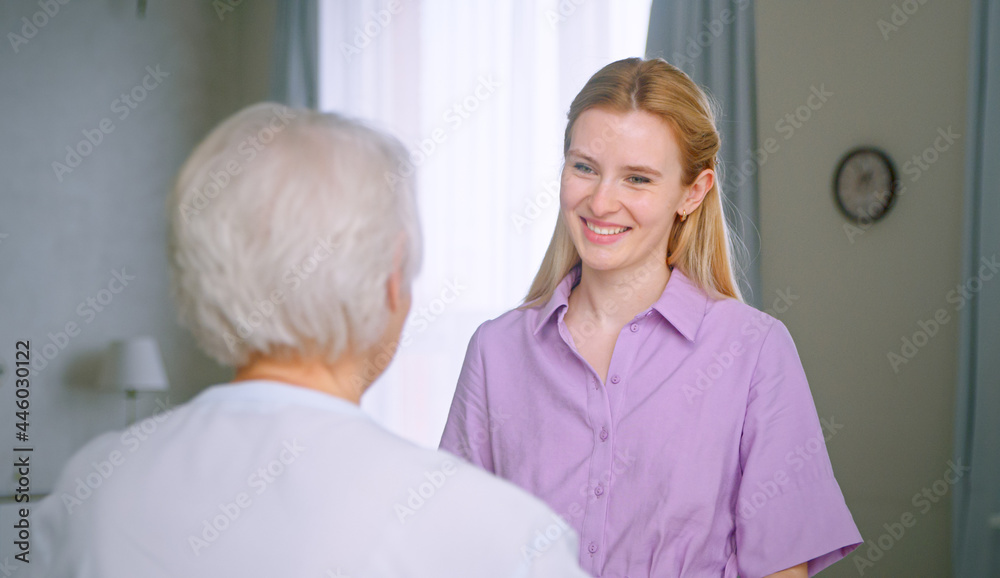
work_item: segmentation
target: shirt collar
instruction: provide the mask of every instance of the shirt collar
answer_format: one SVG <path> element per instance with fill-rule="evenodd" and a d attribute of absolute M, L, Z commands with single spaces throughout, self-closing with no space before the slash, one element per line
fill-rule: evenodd
<path fill-rule="evenodd" d="M 562 308 L 568 306 L 568 301 L 571 291 L 579 281 L 581 274 L 581 268 L 579 264 L 572 268 L 557 286 L 549 300 L 541 310 L 537 319 L 533 332 L 536 335 L 555 313 Z"/>
<path fill-rule="evenodd" d="M 689 341 L 693 342 L 707 310 L 708 296 L 698 285 L 683 273 L 679 267 L 673 267 L 666 286 L 660 298 L 652 305 L 651 309 L 657 311 L 669 322 Z"/>
<path fill-rule="evenodd" d="M 652 304 L 649 312 L 656 311 L 689 341 L 693 342 L 707 310 L 708 296 L 698 285 L 684 274 L 679 267 L 674 267 L 662 294 L 658 300 Z M 533 331 L 535 335 L 551 319 L 554 313 L 567 306 L 570 293 L 579 281 L 582 269 L 577 264 L 559 283 L 550 299 L 540 311 Z"/>
<path fill-rule="evenodd" d="M 332 395 L 300 386 L 273 380 L 261 379 L 227 383 L 213 386 L 203 391 L 193 400 L 201 403 L 223 401 L 221 402 L 244 401 L 263 403 L 275 406 L 286 404 L 305 406 L 335 411 L 344 414 L 367 415 L 360 407 L 348 401 Z"/>

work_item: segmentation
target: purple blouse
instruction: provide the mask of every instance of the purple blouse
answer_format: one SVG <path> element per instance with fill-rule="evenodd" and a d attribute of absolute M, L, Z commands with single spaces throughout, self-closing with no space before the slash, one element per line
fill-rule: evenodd
<path fill-rule="evenodd" d="M 658 301 L 623 327 L 616 343 L 605 384 L 578 353 L 563 319 L 571 290 L 579 281 L 579 266 L 565 277 L 546 306 L 512 311 L 481 325 L 471 339 L 440 446 L 536 495 L 563 516 L 579 533 L 581 566 L 595 576 L 622 578 L 701 576 L 756 578 L 806 562 L 811 576 L 849 554 L 863 541 L 835 479 L 824 441 L 836 425 L 832 420 L 821 425 L 793 340 L 782 322 L 734 299 L 713 300 L 676 267 Z"/>

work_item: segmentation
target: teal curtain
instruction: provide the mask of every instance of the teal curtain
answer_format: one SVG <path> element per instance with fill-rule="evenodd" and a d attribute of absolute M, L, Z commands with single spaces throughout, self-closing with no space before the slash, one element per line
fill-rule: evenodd
<path fill-rule="evenodd" d="M 1000 4 L 991 0 L 972 0 L 972 10 L 966 155 L 964 256 L 963 281 L 978 294 L 962 312 L 960 331 L 961 346 L 956 407 L 956 457 L 972 468 L 959 482 L 953 495 L 953 521 L 952 546 L 954 575 L 958 577 L 1000 577 L 1000 275 L 994 270 L 1000 258 Z"/>
<path fill-rule="evenodd" d="M 737 253 L 740 269 L 737 273 L 746 302 L 762 309 L 761 283 L 759 270 L 758 163 L 752 153 L 757 147 L 756 114 L 754 4 L 745 0 L 652 0 L 646 51 L 646 57 L 661 57 L 680 68 L 709 93 L 721 107 L 717 122 L 722 138 L 720 158 L 723 171 L 720 180 L 728 223 L 747 251 Z"/>
<path fill-rule="evenodd" d="M 277 5 L 270 93 L 271 100 L 295 107 L 316 109 L 318 104 L 318 9 L 317 0 L 282 0 Z"/>

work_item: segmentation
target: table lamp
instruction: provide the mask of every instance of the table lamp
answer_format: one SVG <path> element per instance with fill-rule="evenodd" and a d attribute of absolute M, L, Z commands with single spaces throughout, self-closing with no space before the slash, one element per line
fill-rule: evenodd
<path fill-rule="evenodd" d="M 137 392 L 166 391 L 170 386 L 164 369 L 158 345 L 154 338 L 145 336 L 111 342 L 104 356 L 99 379 L 99 388 L 125 391 L 128 402 L 127 409 L 127 425 L 135 421 Z"/>

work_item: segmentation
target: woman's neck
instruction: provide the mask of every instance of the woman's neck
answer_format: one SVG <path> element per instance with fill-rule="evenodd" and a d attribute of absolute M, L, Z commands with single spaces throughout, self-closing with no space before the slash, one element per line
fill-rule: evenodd
<path fill-rule="evenodd" d="M 246 365 L 238 369 L 233 382 L 256 380 L 266 380 L 277 381 L 329 394 L 359 405 L 361 396 L 368 384 L 363 381 L 359 363 L 351 356 L 345 356 L 333 364 L 328 364 L 317 358 L 286 360 L 266 357 L 253 359 Z"/>
<path fill-rule="evenodd" d="M 660 298 L 671 273 L 664 260 L 656 259 L 643 262 L 627 269 L 620 269 L 609 271 L 591 269 L 586 264 L 582 265 L 581 280 L 570 296 L 567 315 L 571 314 L 579 319 L 589 318 L 603 328 L 611 330 L 618 330 L 638 314 L 647 309 Z"/>

